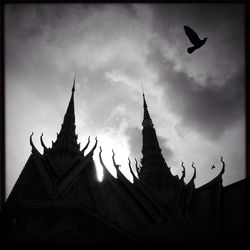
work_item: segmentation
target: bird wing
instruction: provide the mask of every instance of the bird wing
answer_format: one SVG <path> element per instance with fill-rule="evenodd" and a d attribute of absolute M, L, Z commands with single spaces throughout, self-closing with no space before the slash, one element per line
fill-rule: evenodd
<path fill-rule="evenodd" d="M 200 43 L 200 39 L 196 32 L 194 30 L 187 26 L 184 26 L 184 28 L 185 32 L 188 37 L 190 41 L 193 45 L 196 45 Z"/>

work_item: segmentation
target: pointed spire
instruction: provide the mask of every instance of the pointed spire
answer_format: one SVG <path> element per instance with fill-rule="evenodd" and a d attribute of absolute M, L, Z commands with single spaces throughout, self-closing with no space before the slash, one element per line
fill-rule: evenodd
<path fill-rule="evenodd" d="M 161 151 L 154 126 L 151 118 L 149 114 L 147 105 L 144 92 L 143 93 L 143 101 L 144 115 L 142 124 L 143 128 L 142 133 L 143 137 L 142 154 L 143 156 L 141 161 L 142 167 L 140 171 L 140 180 L 144 182 L 144 181 L 150 183 L 149 185 L 155 186 L 159 186 L 158 183 L 163 183 L 161 179 L 164 179 L 164 175 L 169 177 L 173 177 L 167 165 L 163 156 L 162 155 Z"/>
<path fill-rule="evenodd" d="M 55 142 L 52 147 L 54 150 L 54 148 L 58 148 L 73 151 L 79 151 L 79 145 L 77 142 L 77 136 L 75 132 L 75 121 L 74 102 L 75 83 L 75 79 L 76 75 L 75 73 L 73 83 L 71 96 L 69 104 L 66 112 L 64 118 L 60 133 L 57 136 L 57 138 Z"/>
<path fill-rule="evenodd" d="M 143 101 L 144 115 L 142 124 L 144 128 L 147 127 L 154 127 L 153 123 L 149 114 L 149 113 L 146 101 L 144 91 L 143 93 Z"/>
<path fill-rule="evenodd" d="M 76 72 L 75 72 L 73 84 L 72 91 L 72 93 L 75 92 L 75 84 Z"/>
<path fill-rule="evenodd" d="M 158 156 L 158 158 L 160 158 L 164 160 L 162 156 L 157 137 L 154 127 L 153 123 L 149 114 L 145 98 L 144 91 L 143 94 L 143 102 L 144 112 L 144 116 L 142 124 L 143 126 L 143 132 L 142 130 L 143 136 L 143 147 L 142 151 L 143 157 L 142 162 L 145 163 L 145 157 L 148 158 L 149 158 L 152 156 Z M 165 161 L 164 162 L 164 164 L 166 164 Z"/>

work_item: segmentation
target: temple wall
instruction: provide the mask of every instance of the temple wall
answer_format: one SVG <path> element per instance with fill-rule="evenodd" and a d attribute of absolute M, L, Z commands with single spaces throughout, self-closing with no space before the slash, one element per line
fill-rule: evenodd
<path fill-rule="evenodd" d="M 229 235 L 235 235 L 239 234 L 243 235 L 246 231 L 247 215 L 247 194 L 247 181 L 249 186 L 249 178 L 236 183 L 226 187 L 223 189 L 222 204 L 222 229 L 224 234 Z"/>
<path fill-rule="evenodd" d="M 195 192 L 195 194 L 193 202 L 193 215 L 194 213 L 193 221 L 197 230 L 204 231 L 204 233 L 211 230 L 211 222 L 212 218 L 211 216 L 212 212 L 211 205 L 211 199 L 210 190 L 208 189 L 209 190 L 204 190 L 199 192 Z"/>

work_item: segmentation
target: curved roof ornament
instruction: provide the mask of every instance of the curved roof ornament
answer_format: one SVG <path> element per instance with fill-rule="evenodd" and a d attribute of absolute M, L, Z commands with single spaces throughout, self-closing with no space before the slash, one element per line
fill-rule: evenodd
<path fill-rule="evenodd" d="M 131 161 L 129 157 L 128 158 L 128 163 L 131 174 L 134 176 L 134 175 L 131 165 Z"/>
<path fill-rule="evenodd" d="M 52 139 L 52 148 L 55 144 L 55 143 Z M 56 141 L 58 139 L 59 135 L 60 134 L 56 133 L 57 137 Z"/>
<path fill-rule="evenodd" d="M 221 159 L 222 165 L 223 163 L 222 169 L 220 173 L 221 175 L 224 174 L 225 170 L 225 162 L 223 161 L 223 157 L 221 155 Z"/>
<path fill-rule="evenodd" d="M 118 170 L 119 170 L 120 165 L 117 165 L 114 158 L 115 154 L 113 149 L 112 148 L 112 153 L 113 153 L 112 157 L 113 163 L 117 171 Z"/>
<path fill-rule="evenodd" d="M 102 166 L 102 167 L 106 169 L 106 166 L 104 164 L 101 156 L 102 150 L 101 146 L 98 148 L 100 149 L 99 154 L 99 159 Z"/>
<path fill-rule="evenodd" d="M 42 139 L 43 136 L 43 132 L 40 137 L 40 141 L 42 146 L 44 149 L 44 151 L 48 150 L 48 149 L 45 145 L 43 141 L 43 137 Z"/>
<path fill-rule="evenodd" d="M 196 168 L 194 166 L 194 162 L 192 162 L 192 167 L 194 170 L 193 176 L 191 180 L 191 181 L 195 179 L 196 177 Z"/>
<path fill-rule="evenodd" d="M 181 165 L 183 169 L 182 171 L 182 175 L 180 180 L 184 181 L 184 179 L 186 175 L 186 173 L 183 161 L 182 161 Z"/>
<path fill-rule="evenodd" d="M 107 170 L 107 168 L 104 163 L 102 159 L 101 152 L 102 154 L 102 149 L 100 145 L 99 150 L 100 148 L 99 155 L 99 159 L 101 164 L 103 168 L 104 173 L 104 177 L 105 179 L 105 174 L 110 172 Z"/>
<path fill-rule="evenodd" d="M 137 179 L 132 169 L 131 165 L 131 161 L 129 157 L 128 158 L 128 162 L 130 171 L 133 177 L 134 181 Z"/>
<path fill-rule="evenodd" d="M 135 157 L 136 166 L 136 170 L 139 177 L 140 170 L 141 170 L 138 166 L 138 162 L 136 158 Z"/>
<path fill-rule="evenodd" d="M 193 183 L 194 185 L 194 180 L 196 177 L 196 168 L 194 166 L 194 162 L 192 162 L 192 167 L 194 170 L 192 178 L 190 180 L 186 185 L 186 187 L 190 187 Z"/>
<path fill-rule="evenodd" d="M 30 136 L 30 144 L 33 149 L 34 146 L 32 139 L 33 134 L 34 135 L 33 131 L 32 134 Z"/>
<path fill-rule="evenodd" d="M 213 185 L 215 183 L 220 183 L 221 186 L 222 184 L 222 180 L 223 182 L 222 175 L 224 174 L 225 170 L 225 161 L 224 163 L 223 158 L 221 155 L 221 159 L 220 159 L 223 165 L 221 170 L 219 174 L 209 182 L 202 186 L 201 188 L 208 187 L 206 186 Z"/>
<path fill-rule="evenodd" d="M 91 155 L 93 155 L 94 150 L 96 149 L 98 141 L 96 136 L 95 138 L 95 142 L 96 140 L 95 144 L 91 150 L 86 156 L 87 157 Z"/>
<path fill-rule="evenodd" d="M 81 150 L 81 153 L 84 155 L 85 150 L 88 148 L 90 141 L 90 135 L 88 138 L 88 141 L 84 148 Z"/>
<path fill-rule="evenodd" d="M 42 156 L 39 151 L 38 151 L 34 145 L 32 140 L 32 136 L 34 135 L 33 131 L 32 134 L 30 136 L 30 144 L 32 148 L 32 153 L 36 153 L 40 155 L 38 156 Z"/>

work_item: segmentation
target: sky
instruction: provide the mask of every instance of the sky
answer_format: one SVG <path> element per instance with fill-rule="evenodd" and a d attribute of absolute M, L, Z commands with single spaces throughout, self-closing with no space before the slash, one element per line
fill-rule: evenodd
<path fill-rule="evenodd" d="M 75 112 L 78 141 L 83 149 L 89 135 L 91 139 L 90 148 L 94 145 L 94 137 L 98 136 L 98 145 L 102 147 L 103 161 L 112 174 L 117 176 L 112 161 L 112 149 L 114 149 L 116 162 L 121 165 L 121 170 L 128 179 L 133 181 L 128 166 L 128 156 L 135 163 L 134 158 L 141 159 L 143 106 L 142 97 L 142 82 L 149 111 L 155 127 L 162 153 L 173 175 L 181 175 L 183 161 L 186 168 L 185 182 L 189 181 L 193 173 L 192 161 L 198 172 L 194 183 L 198 187 L 212 180 L 221 171 L 220 155 L 224 157 L 226 167 L 223 179 L 224 186 L 245 178 L 245 51 L 244 4 L 120 4 L 5 4 L 5 41 L 6 153 L 6 191 L 8 195 L 30 155 L 29 135 L 34 132 L 33 141 L 39 151 L 43 152 L 39 137 L 42 133 L 45 144 L 50 147 L 60 129 L 70 98 L 73 79 L 76 71 Z M 192 27 L 198 34 L 201 39 L 208 37 L 205 45 L 191 54 L 187 54 L 187 48 L 191 45 L 184 31 L 184 24 Z M 99 147 L 94 154 L 99 182 L 102 177 L 102 170 L 98 159 Z"/>

